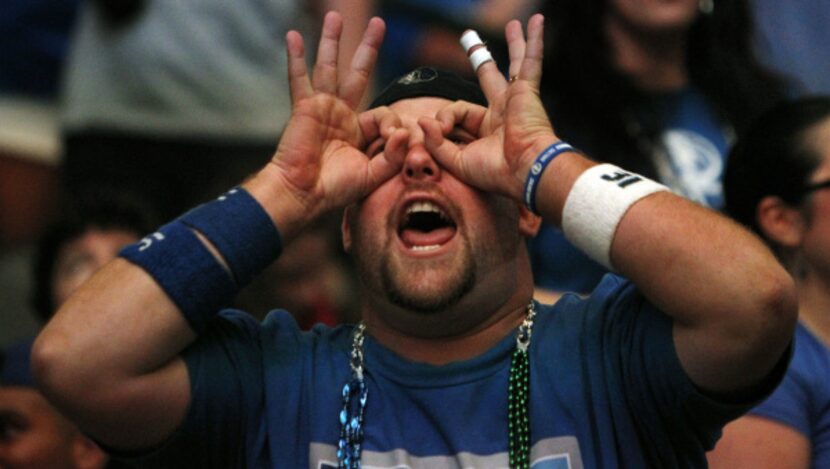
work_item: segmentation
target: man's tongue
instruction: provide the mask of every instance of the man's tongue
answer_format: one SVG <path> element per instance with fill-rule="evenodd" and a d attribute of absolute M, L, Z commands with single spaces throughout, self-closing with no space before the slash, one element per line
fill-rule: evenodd
<path fill-rule="evenodd" d="M 455 234 L 455 227 L 441 227 L 426 232 L 413 229 L 403 229 L 400 236 L 404 243 L 410 246 L 421 246 L 440 245 L 449 241 Z"/>

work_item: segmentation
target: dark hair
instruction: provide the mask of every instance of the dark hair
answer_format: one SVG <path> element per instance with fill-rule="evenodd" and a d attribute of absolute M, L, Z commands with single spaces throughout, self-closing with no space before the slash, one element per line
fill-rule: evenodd
<path fill-rule="evenodd" d="M 96 228 L 108 230 L 123 230 L 141 237 L 155 229 L 158 225 L 156 218 L 147 206 L 131 194 L 100 189 L 86 191 L 64 205 L 58 213 L 58 217 L 43 231 L 37 243 L 33 273 L 34 288 L 32 302 L 35 311 L 40 319 L 45 322 L 54 314 L 57 305 L 53 304 L 52 278 L 59 251 L 65 245 L 81 236 L 90 228 Z"/>
<path fill-rule="evenodd" d="M 651 177 L 656 175 L 649 153 L 662 125 L 659 109 L 646 121 L 633 121 L 633 109 L 647 94 L 613 66 L 611 45 L 604 31 L 603 21 L 609 0 L 557 0 L 545 2 L 543 10 L 548 23 L 546 28 L 544 70 L 541 95 L 558 135 L 573 143 L 588 142 L 592 148 L 587 148 L 594 158 L 618 164 Z M 783 97 L 784 82 L 760 65 L 753 54 L 751 42 L 752 25 L 750 8 L 746 0 L 717 1 L 712 14 L 700 14 L 691 28 L 687 57 L 690 83 L 702 92 L 721 118 L 740 134 L 754 118 Z"/>
<path fill-rule="evenodd" d="M 821 165 L 822 158 L 804 137 L 816 125 L 830 117 L 830 96 L 814 96 L 781 103 L 760 117 L 734 146 L 728 157 L 724 178 L 725 211 L 735 219 L 765 237 L 757 223 L 756 210 L 762 198 L 768 196 L 777 196 L 789 204 L 796 205 L 802 200 L 811 174 Z"/>

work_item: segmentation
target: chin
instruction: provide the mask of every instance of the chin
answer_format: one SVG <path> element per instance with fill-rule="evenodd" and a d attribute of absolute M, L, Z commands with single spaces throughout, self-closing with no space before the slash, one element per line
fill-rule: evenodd
<path fill-rule="evenodd" d="M 447 269 L 424 271 L 426 269 L 407 269 L 403 275 L 395 275 L 388 265 L 382 269 L 381 275 L 384 289 L 391 303 L 404 309 L 423 315 L 431 315 L 440 313 L 454 306 L 468 293 L 472 290 L 476 282 L 475 270 L 471 268 L 458 269 L 452 273 Z"/>

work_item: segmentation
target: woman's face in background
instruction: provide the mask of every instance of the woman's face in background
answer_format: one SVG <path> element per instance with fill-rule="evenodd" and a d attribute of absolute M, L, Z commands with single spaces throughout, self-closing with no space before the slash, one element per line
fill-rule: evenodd
<path fill-rule="evenodd" d="M 607 18 L 623 25 L 628 29 L 641 32 L 645 34 L 666 33 L 674 33 L 687 30 L 694 22 L 699 14 L 698 0 L 608 0 L 606 14 Z"/>

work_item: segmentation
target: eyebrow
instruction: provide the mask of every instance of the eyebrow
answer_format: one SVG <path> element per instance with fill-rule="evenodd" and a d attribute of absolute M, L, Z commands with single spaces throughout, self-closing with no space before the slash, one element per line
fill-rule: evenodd
<path fill-rule="evenodd" d="M 829 179 L 815 183 L 809 184 L 802 188 L 801 194 L 806 194 L 822 189 L 830 187 L 830 179 Z"/>
<path fill-rule="evenodd" d="M 0 408 L 0 422 L 7 421 L 17 421 L 22 419 L 22 415 L 18 411 L 2 408 Z"/>

